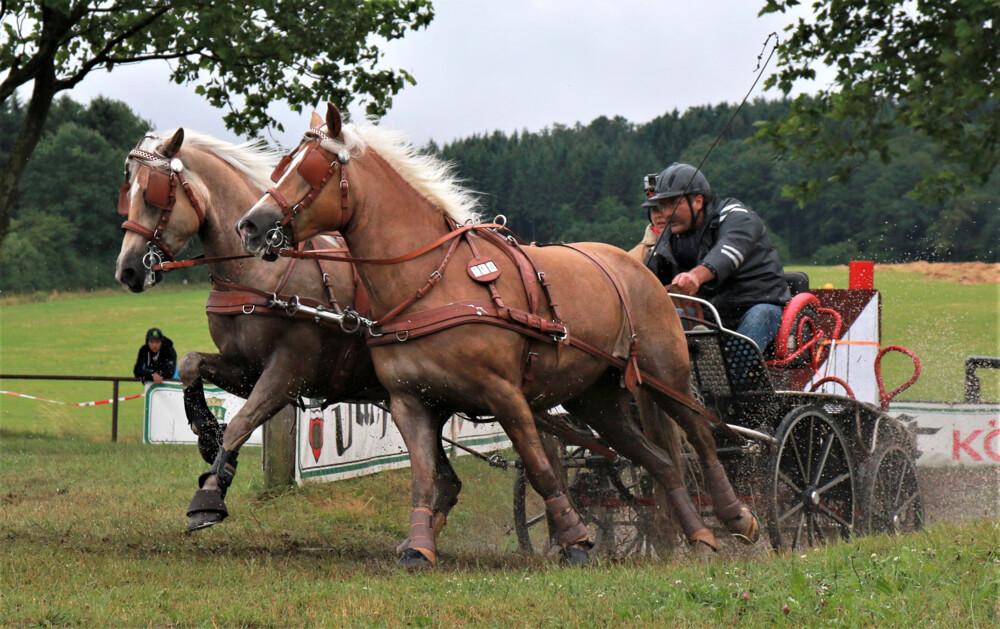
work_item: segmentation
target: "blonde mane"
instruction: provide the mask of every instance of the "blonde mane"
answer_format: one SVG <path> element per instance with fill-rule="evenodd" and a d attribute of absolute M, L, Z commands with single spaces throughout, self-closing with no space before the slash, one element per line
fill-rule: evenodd
<path fill-rule="evenodd" d="M 454 165 L 431 155 L 420 152 L 403 133 L 383 128 L 370 123 L 365 125 L 345 124 L 342 129 L 343 141 L 323 140 L 323 147 L 335 154 L 345 148 L 353 158 L 362 156 L 369 147 L 380 155 L 406 181 L 420 194 L 458 223 L 479 222 L 481 217 L 479 200 L 475 192 L 464 187 L 454 173 Z"/>
<path fill-rule="evenodd" d="M 265 189 L 271 186 L 270 175 L 283 154 L 280 150 L 270 147 L 264 140 L 260 138 L 236 145 L 196 131 L 185 128 L 183 146 L 212 153 L 244 174 L 260 188 Z M 156 132 L 146 137 L 162 142 L 168 141 L 176 130 Z"/>

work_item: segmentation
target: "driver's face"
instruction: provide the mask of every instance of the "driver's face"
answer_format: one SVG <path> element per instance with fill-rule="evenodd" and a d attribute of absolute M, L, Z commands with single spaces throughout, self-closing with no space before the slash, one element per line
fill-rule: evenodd
<path fill-rule="evenodd" d="M 694 207 L 689 203 L 687 198 L 683 196 L 663 200 L 650 214 L 655 226 L 657 219 L 661 220 L 663 225 L 669 228 L 672 234 L 681 234 L 686 233 L 700 226 L 700 214 L 696 222 L 695 213 L 703 206 L 703 197 L 699 195 L 693 198 Z"/>

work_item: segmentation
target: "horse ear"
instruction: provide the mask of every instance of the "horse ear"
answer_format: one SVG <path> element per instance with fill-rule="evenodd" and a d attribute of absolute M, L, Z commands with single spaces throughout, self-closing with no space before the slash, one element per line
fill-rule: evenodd
<path fill-rule="evenodd" d="M 318 113 L 314 111 L 311 116 L 310 129 L 317 129 L 321 127 L 324 123 L 323 119 Z"/>
<path fill-rule="evenodd" d="M 328 109 L 326 119 L 327 129 L 327 133 L 330 137 L 335 138 L 339 137 L 341 133 L 342 123 L 341 115 L 338 108 L 333 104 L 328 102 Z"/>
<path fill-rule="evenodd" d="M 177 130 L 170 140 L 164 145 L 164 156 L 168 158 L 174 157 L 179 151 L 182 145 L 184 138 L 184 131 L 182 127 L 177 129 Z"/>

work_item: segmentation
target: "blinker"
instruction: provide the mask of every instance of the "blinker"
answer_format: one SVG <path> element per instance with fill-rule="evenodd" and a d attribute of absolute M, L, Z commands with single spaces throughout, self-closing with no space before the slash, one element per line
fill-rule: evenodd
<path fill-rule="evenodd" d="M 161 209 L 166 210 L 172 209 L 172 175 L 151 168 L 144 196 L 145 201 L 151 206 Z"/>
<path fill-rule="evenodd" d="M 120 187 L 117 212 L 121 216 L 125 217 L 129 216 L 130 202 L 129 198 L 131 185 L 130 182 L 126 182 Z"/>

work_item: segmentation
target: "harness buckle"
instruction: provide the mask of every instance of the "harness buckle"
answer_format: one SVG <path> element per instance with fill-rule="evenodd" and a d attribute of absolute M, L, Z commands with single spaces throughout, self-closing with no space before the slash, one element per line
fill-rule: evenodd
<path fill-rule="evenodd" d="M 561 332 L 554 332 L 549 335 L 556 341 L 560 343 L 564 342 L 568 339 L 569 333 L 568 328 L 564 325 Z"/>
<path fill-rule="evenodd" d="M 404 342 L 408 340 L 409 332 L 407 329 L 402 331 L 397 331 L 395 334 L 396 340 L 400 342 Z"/>
<path fill-rule="evenodd" d="M 300 303 L 298 294 L 293 296 L 289 298 L 288 302 L 285 308 L 286 315 L 292 316 L 298 311 Z"/>

